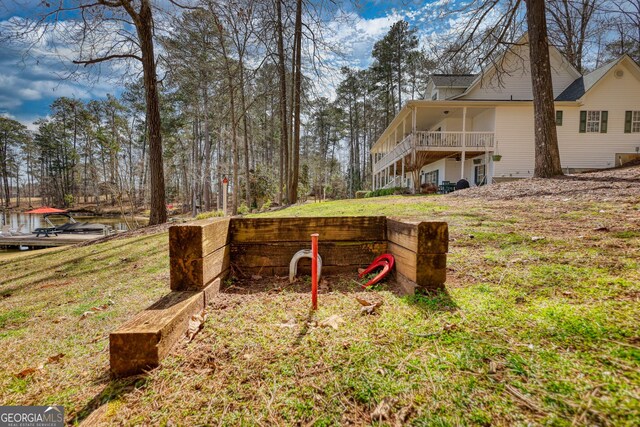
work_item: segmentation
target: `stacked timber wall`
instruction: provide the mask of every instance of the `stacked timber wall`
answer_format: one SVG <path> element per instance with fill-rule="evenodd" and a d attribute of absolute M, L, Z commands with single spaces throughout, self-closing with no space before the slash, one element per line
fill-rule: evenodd
<path fill-rule="evenodd" d="M 265 276 L 288 276 L 290 262 L 294 254 L 301 249 L 310 249 L 310 235 L 316 232 L 320 233 L 319 250 L 323 262 L 322 275 L 357 272 L 357 268 L 368 265 L 376 256 L 386 252 L 387 246 L 385 217 L 324 217 L 322 218 L 278 218 L 232 219 L 230 226 L 231 262 L 233 273 L 242 277 L 258 274 Z M 298 268 L 299 274 L 310 274 L 310 259 L 301 259 Z"/>
<path fill-rule="evenodd" d="M 443 289 L 446 278 L 446 254 L 448 250 L 448 225 L 444 222 L 410 222 L 391 219 L 386 219 L 388 246 L 388 251 L 395 257 L 395 277 L 398 284 L 408 293 L 414 293 L 417 288 L 427 292 L 431 292 Z"/>
<path fill-rule="evenodd" d="M 132 375 L 157 366 L 173 345 L 186 332 L 191 317 L 205 308 L 214 294 L 218 292 L 222 281 L 229 275 L 287 275 L 290 260 L 299 249 L 309 249 L 311 233 L 320 233 L 319 252 L 323 259 L 323 274 L 356 273 L 358 267 L 367 266 L 377 255 L 390 252 L 395 258 L 395 278 L 405 291 L 412 293 L 417 289 L 432 291 L 443 289 L 446 278 L 446 253 L 448 249 L 448 226 L 442 222 L 409 222 L 381 217 L 331 217 L 327 218 L 241 218 L 206 220 L 171 227 L 169 232 L 170 248 L 170 293 L 110 334 L 110 360 L 112 372 L 117 376 Z M 310 260 L 301 260 L 298 271 L 302 274 L 309 274 Z"/>
<path fill-rule="evenodd" d="M 230 219 L 223 219 L 198 221 L 193 223 L 170 227 L 169 235 L 170 251 L 170 288 L 175 291 L 196 290 L 201 290 L 217 278 L 223 279 L 228 275 L 230 262 L 229 229 Z"/>

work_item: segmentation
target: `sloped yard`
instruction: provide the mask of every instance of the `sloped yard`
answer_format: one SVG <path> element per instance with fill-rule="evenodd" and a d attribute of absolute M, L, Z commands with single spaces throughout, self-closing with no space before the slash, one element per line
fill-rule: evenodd
<path fill-rule="evenodd" d="M 160 367 L 144 376 L 114 381 L 108 374 L 107 333 L 168 290 L 167 235 L 163 233 L 20 258 L 3 265 L 0 286 L 0 402 L 4 404 L 64 404 L 69 423 L 144 425 L 438 425 L 637 425 L 640 420 L 640 196 L 632 190 L 625 188 L 586 198 L 570 194 L 483 198 L 462 192 L 457 196 L 395 197 L 310 204 L 279 211 L 272 215 L 389 215 L 449 221 L 451 235 L 447 292 L 436 296 L 398 297 L 387 285 L 363 293 L 352 278 L 331 279 L 322 289 L 319 312 L 311 314 L 304 283 L 291 287 L 281 280 L 263 281 L 257 290 L 239 282 L 226 282 L 224 291 L 209 308 L 204 328 L 191 342 L 182 341 Z M 375 315 L 363 315 L 356 297 L 381 304 Z M 640 179 L 638 171 L 629 179 Z"/>

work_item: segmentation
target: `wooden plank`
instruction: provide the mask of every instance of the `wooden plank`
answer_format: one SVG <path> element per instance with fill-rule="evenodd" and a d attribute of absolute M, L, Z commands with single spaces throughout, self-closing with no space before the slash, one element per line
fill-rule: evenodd
<path fill-rule="evenodd" d="M 136 374 L 159 365 L 160 361 L 169 351 L 175 342 L 187 331 L 190 317 L 204 309 L 204 292 L 171 292 L 110 334 L 110 363 L 112 372 L 117 376 L 124 376 Z"/>
<path fill-rule="evenodd" d="M 386 240 L 386 228 L 385 217 L 312 217 L 308 218 L 232 218 L 230 226 L 231 242 L 234 244 L 255 243 L 290 242 L 310 242 L 310 235 L 315 232 L 320 234 L 320 241 L 377 241 Z"/>
<path fill-rule="evenodd" d="M 409 280 L 414 282 L 420 287 L 426 289 L 440 289 L 446 280 L 446 254 L 418 254 L 394 243 L 388 242 L 388 249 L 395 259 L 395 269 Z"/>
<path fill-rule="evenodd" d="M 284 277 L 288 277 L 289 273 L 288 267 L 246 267 L 241 269 L 233 269 L 237 277 L 245 278 L 249 278 L 253 275 L 259 275 L 265 277 L 275 276 Z M 322 275 L 353 275 L 354 280 L 358 278 L 358 268 L 364 267 L 361 265 L 344 265 L 342 266 L 331 266 L 323 267 L 322 271 Z M 297 272 L 297 277 L 302 276 L 309 276 L 311 272 L 310 264 L 308 260 L 303 264 L 305 260 L 301 260 Z"/>
<path fill-rule="evenodd" d="M 230 244 L 225 246 L 202 258 L 194 259 L 170 258 L 170 285 L 171 289 L 176 291 L 197 290 L 202 290 L 205 286 L 218 277 L 229 268 L 230 262 Z"/>
<path fill-rule="evenodd" d="M 209 219 L 190 223 L 171 226 L 169 230 L 170 256 L 172 258 L 195 259 L 202 258 L 217 250 L 225 245 L 229 244 L 229 218 L 219 218 L 213 220 Z"/>
<path fill-rule="evenodd" d="M 247 267 L 265 267 L 288 266 L 295 253 L 302 249 L 309 249 L 310 245 L 305 242 L 279 242 L 281 243 L 231 245 L 231 258 L 233 265 L 240 268 Z M 319 252 L 324 266 L 337 265 L 368 265 L 377 256 L 386 252 L 387 248 L 387 241 L 377 241 L 373 242 L 319 242 Z M 305 262 L 301 259 L 300 263 Z"/>
<path fill-rule="evenodd" d="M 387 237 L 389 241 L 420 254 L 442 254 L 448 252 L 448 244 L 449 240 L 448 229 L 448 224 L 445 222 L 416 222 L 391 219 L 387 219 Z"/>

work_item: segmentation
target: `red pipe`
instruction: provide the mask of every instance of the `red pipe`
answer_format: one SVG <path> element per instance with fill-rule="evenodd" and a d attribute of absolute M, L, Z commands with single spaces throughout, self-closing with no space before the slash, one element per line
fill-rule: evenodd
<path fill-rule="evenodd" d="M 312 249 L 311 271 L 312 273 L 312 309 L 317 311 L 318 305 L 317 301 L 318 287 L 318 240 L 319 234 L 315 233 L 311 235 Z"/>

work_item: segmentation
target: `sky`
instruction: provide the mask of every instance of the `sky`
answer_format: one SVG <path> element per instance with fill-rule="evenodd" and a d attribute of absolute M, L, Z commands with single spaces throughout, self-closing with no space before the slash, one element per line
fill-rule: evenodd
<path fill-rule="evenodd" d="M 35 130 L 34 120 L 46 116 L 54 99 L 62 96 L 76 98 L 84 101 L 105 98 L 107 94 L 118 94 L 122 91 L 124 70 L 117 64 L 104 66 L 100 69 L 82 69 L 82 74 L 70 74 L 73 67 L 71 60 L 75 53 L 64 41 L 65 34 L 73 30 L 74 15 L 63 17 L 64 25 L 55 32 L 40 33 L 41 38 L 28 51 L 26 44 L 0 38 L 0 114 L 19 121 Z M 326 23 L 329 37 L 341 47 L 342 53 L 340 57 L 331 56 L 328 62 L 336 67 L 347 65 L 358 68 L 366 68 L 370 63 L 373 44 L 383 36 L 394 22 L 404 18 L 417 28 L 420 34 L 426 36 L 437 29 L 433 27 L 434 18 L 439 12 L 439 6 L 443 0 L 407 0 L 392 2 L 376 0 L 362 0 L 344 5 L 342 18 L 349 17 L 347 25 L 345 19 L 336 18 Z M 40 0 L 1 0 L 0 5 L 0 30 L 4 32 L 9 24 L 19 19 L 26 20 L 38 18 Z M 325 85 L 326 93 L 330 94 L 336 79 L 328 74 Z"/>

